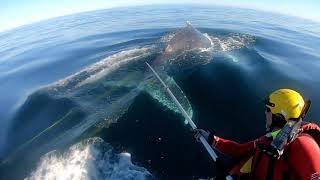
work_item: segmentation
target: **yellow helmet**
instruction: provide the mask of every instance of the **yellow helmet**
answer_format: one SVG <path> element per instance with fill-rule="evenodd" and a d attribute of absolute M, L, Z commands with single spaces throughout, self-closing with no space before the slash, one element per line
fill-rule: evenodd
<path fill-rule="evenodd" d="M 266 105 L 270 110 L 273 114 L 282 114 L 287 122 L 289 120 L 287 119 L 295 118 L 299 118 L 299 117 L 302 112 L 303 108 L 305 104 L 303 97 L 297 92 L 293 90 L 289 89 L 281 89 L 274 91 L 266 100 Z"/>

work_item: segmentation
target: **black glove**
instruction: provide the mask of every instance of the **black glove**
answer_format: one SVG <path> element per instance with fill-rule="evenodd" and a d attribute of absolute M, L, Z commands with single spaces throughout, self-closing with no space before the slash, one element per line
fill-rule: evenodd
<path fill-rule="evenodd" d="M 193 132 L 195 132 L 195 133 L 194 137 L 198 140 L 196 141 L 200 141 L 200 137 L 202 136 L 207 140 L 210 145 L 213 144 L 214 136 L 212 132 L 208 130 L 200 129 L 194 129 Z"/>

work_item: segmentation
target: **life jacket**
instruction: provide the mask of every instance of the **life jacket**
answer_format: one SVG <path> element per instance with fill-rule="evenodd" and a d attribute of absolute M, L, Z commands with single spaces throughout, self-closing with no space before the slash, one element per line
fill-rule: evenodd
<path fill-rule="evenodd" d="M 289 179 L 290 173 L 290 168 L 287 161 L 289 157 L 288 156 L 288 148 L 290 148 L 290 145 L 295 139 L 289 142 L 284 150 L 283 155 L 279 159 L 275 159 L 267 155 L 259 147 L 263 146 L 270 145 L 274 137 L 273 138 L 274 134 L 269 133 L 259 139 L 255 153 L 253 156 L 244 158 L 230 171 L 230 175 L 231 175 L 236 179 L 256 179 L 261 173 L 261 179 Z M 318 125 L 311 123 L 303 122 L 299 131 L 298 137 L 304 134 L 310 135 L 314 139 L 320 148 L 320 128 Z M 258 172 L 263 169 L 264 173 Z"/>

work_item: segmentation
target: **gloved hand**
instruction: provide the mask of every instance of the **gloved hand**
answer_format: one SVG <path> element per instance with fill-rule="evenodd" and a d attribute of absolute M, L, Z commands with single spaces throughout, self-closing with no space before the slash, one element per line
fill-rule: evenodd
<path fill-rule="evenodd" d="M 202 136 L 207 140 L 210 145 L 213 143 L 214 137 L 212 136 L 214 136 L 212 132 L 208 130 L 200 129 L 195 129 L 193 130 L 195 133 L 194 137 L 198 140 L 196 141 L 200 141 L 200 137 Z"/>

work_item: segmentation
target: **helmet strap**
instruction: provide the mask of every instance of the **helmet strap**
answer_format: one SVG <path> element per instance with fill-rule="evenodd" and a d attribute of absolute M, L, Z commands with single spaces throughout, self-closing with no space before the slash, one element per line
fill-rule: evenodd
<path fill-rule="evenodd" d="M 272 122 L 270 127 L 270 131 L 271 130 L 277 127 L 279 128 L 283 128 L 287 122 L 285 119 L 285 117 L 281 114 L 272 114 Z"/>

